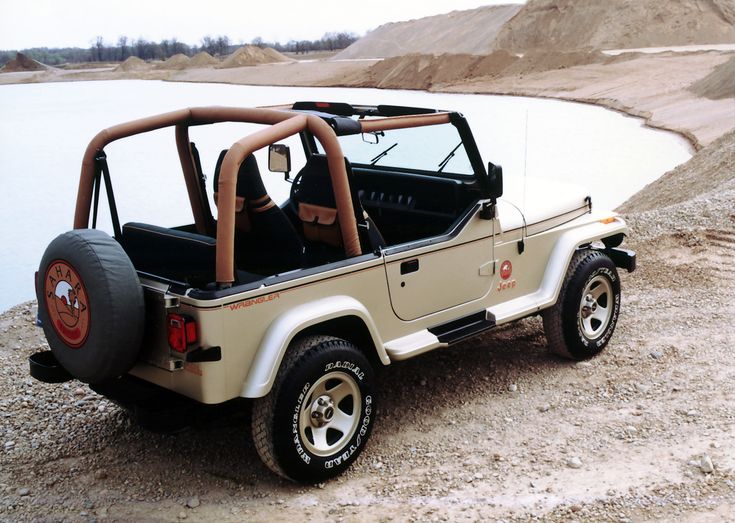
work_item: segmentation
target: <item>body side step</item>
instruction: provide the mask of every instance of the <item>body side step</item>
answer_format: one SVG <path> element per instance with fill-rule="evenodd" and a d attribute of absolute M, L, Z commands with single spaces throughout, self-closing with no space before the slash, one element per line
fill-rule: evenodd
<path fill-rule="evenodd" d="M 496 324 L 494 315 L 485 310 L 483 310 L 464 317 L 442 324 L 429 328 L 428 331 L 436 336 L 438 340 L 442 343 L 452 344 L 491 328 L 495 327 Z"/>

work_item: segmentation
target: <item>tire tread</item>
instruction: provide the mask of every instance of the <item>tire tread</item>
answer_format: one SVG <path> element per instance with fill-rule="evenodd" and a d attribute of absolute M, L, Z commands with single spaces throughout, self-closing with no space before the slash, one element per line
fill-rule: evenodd
<path fill-rule="evenodd" d="M 321 349 L 331 342 L 339 342 L 338 338 L 320 335 L 304 337 L 289 347 L 283 358 L 274 383 L 270 391 L 265 397 L 259 398 L 254 401 L 252 412 L 252 437 L 255 448 L 263 463 L 274 473 L 286 479 L 292 480 L 279 464 L 275 453 L 273 431 L 274 418 L 277 398 L 286 375 L 292 370 L 300 367 L 303 363 L 302 356 L 311 349 Z"/>
<path fill-rule="evenodd" d="M 588 265 L 602 258 L 607 258 L 605 254 L 597 250 L 585 249 L 576 251 L 570 262 L 556 302 L 553 306 L 543 311 L 542 316 L 545 334 L 547 338 L 549 351 L 564 358 L 575 360 L 586 359 L 572 353 L 569 349 L 565 336 L 563 323 L 565 306 L 567 298 L 567 293 L 570 283 L 577 280 L 580 274 L 587 270 Z"/>

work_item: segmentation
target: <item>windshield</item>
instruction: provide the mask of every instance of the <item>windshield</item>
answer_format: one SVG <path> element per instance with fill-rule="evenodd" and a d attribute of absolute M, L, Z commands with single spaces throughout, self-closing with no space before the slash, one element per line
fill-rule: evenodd
<path fill-rule="evenodd" d="M 345 156 L 352 164 L 371 165 L 378 167 L 387 167 L 425 171 L 450 176 L 473 176 L 473 171 L 467 153 L 457 130 L 452 124 L 445 124 L 384 131 L 338 137 Z M 321 144 L 317 144 L 320 153 L 324 153 Z"/>

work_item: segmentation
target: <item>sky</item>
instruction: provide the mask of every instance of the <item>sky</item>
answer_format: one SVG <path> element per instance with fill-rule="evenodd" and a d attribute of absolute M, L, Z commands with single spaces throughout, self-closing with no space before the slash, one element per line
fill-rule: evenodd
<path fill-rule="evenodd" d="M 0 0 L 0 49 L 5 50 L 39 47 L 90 47 L 97 36 L 102 36 L 108 44 L 115 44 L 120 35 L 156 41 L 174 38 L 189 45 L 200 44 L 202 37 L 224 35 L 229 37 L 233 43 L 248 43 L 258 36 L 269 42 L 285 43 L 289 40 L 317 39 L 327 32 L 353 32 L 360 35 L 384 23 L 405 20 L 493 4 L 522 3 L 522 0 L 315 0 L 268 0 L 255 2 L 248 0 Z"/>

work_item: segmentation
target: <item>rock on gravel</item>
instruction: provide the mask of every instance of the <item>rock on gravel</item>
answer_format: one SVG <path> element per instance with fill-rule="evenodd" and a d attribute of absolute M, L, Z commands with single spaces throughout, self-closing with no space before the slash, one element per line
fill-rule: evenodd
<path fill-rule="evenodd" d="M 699 467 L 702 472 L 706 474 L 710 474 L 710 473 L 714 472 L 714 465 L 709 455 L 705 453 L 701 457 L 699 463 Z"/>

